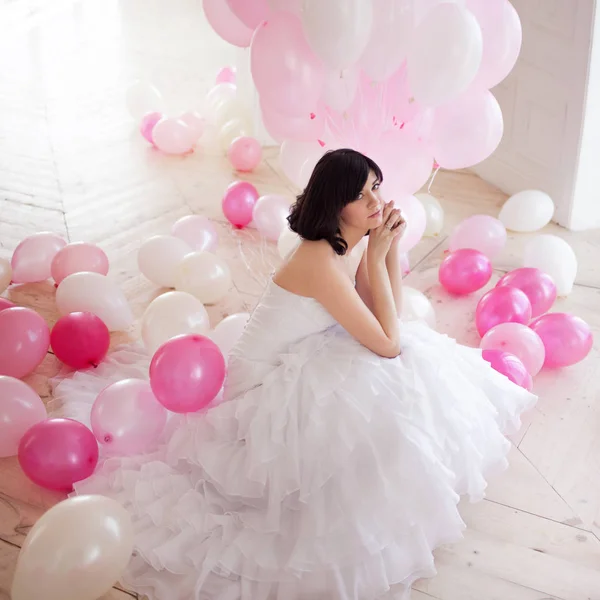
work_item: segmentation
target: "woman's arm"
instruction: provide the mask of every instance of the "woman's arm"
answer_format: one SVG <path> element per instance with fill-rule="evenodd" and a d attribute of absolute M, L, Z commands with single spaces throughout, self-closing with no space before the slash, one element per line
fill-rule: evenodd
<path fill-rule="evenodd" d="M 402 309 L 402 271 L 400 255 L 397 244 L 393 243 L 391 248 L 386 257 L 385 263 L 391 284 L 396 310 L 397 316 L 400 316 Z"/>

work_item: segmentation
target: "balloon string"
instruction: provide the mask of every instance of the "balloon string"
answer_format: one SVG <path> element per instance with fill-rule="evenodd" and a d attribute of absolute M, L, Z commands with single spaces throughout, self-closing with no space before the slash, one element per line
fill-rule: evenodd
<path fill-rule="evenodd" d="M 436 176 L 440 169 L 440 167 L 441 166 L 437 165 L 430 179 L 427 190 L 428 193 L 431 193 L 431 188 L 435 179 Z"/>

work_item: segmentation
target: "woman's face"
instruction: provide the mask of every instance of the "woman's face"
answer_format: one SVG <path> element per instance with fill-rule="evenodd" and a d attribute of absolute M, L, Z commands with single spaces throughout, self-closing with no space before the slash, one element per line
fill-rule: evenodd
<path fill-rule="evenodd" d="M 382 222 L 382 212 L 384 204 L 380 196 L 379 191 L 380 182 L 374 173 L 370 172 L 366 182 L 357 199 L 351 202 L 344 207 L 341 214 L 341 221 L 344 226 L 354 228 L 366 231 L 379 226 Z"/>

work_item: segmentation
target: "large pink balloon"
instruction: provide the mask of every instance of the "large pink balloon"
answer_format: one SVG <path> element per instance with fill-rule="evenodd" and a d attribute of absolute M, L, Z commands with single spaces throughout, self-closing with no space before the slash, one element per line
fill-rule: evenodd
<path fill-rule="evenodd" d="M 19 307 L 14 307 L 0 311 L 0 375 L 6 375 L 17 378 L 21 378 L 29 374 L 43 361 L 49 348 L 50 342 L 50 331 L 44 319 L 37 313 L 29 308 Z"/>
<path fill-rule="evenodd" d="M 436 109 L 433 117 L 431 148 L 438 164 L 444 169 L 459 169 L 471 167 L 485 160 L 497 149 L 503 136 L 504 128 L 502 111 L 495 97 L 487 89 L 472 88 L 454 100 Z"/>
<path fill-rule="evenodd" d="M 203 0 L 203 8 L 207 20 L 215 32 L 224 40 L 238 47 L 249 47 L 252 38 L 253 30 L 245 25 L 232 11 L 228 3 L 224 0 Z"/>
<path fill-rule="evenodd" d="M 270 10 L 267 0 L 225 0 L 231 11 L 249 28 L 253 30 L 269 16 Z"/>
<path fill-rule="evenodd" d="M 531 376 L 537 375 L 541 369 L 544 363 L 545 353 L 544 345 L 539 335 L 527 326 L 519 323 L 504 323 L 494 327 L 485 334 L 481 341 L 480 346 L 481 350 L 499 350 L 510 353 L 516 356 L 520 359 Z"/>
<path fill-rule="evenodd" d="M 305 37 L 300 19 L 287 12 L 282 11 L 273 14 L 270 19 L 259 26 L 253 37 L 251 47 L 251 69 L 253 80 L 260 95 L 269 106 L 281 113 L 300 116 L 315 110 L 324 87 L 325 72 L 323 65 L 311 49 Z"/>
<path fill-rule="evenodd" d="M 323 134 L 325 123 L 325 109 L 321 106 L 317 107 L 314 111 L 310 111 L 298 116 L 288 115 L 277 111 L 263 101 L 261 101 L 261 112 L 264 125 L 270 135 L 277 141 L 282 141 L 286 139 L 302 141 L 314 141 L 320 138 Z"/>
<path fill-rule="evenodd" d="M 246 226 L 252 221 L 253 210 L 259 196 L 257 190 L 251 183 L 243 181 L 238 181 L 229 185 L 222 200 L 223 213 L 234 227 L 242 228 Z"/>
<path fill-rule="evenodd" d="M 532 378 L 521 360 L 512 354 L 499 350 L 483 350 L 482 355 L 483 359 L 490 363 L 493 369 L 504 375 L 514 383 L 530 391 L 532 390 L 533 384 Z"/>
<path fill-rule="evenodd" d="M 225 360 L 218 346 L 210 339 L 201 335 L 182 335 L 171 339 L 159 347 L 152 359 L 150 366 L 150 382 L 156 398 L 164 407 L 173 412 L 180 413 L 196 412 L 208 406 L 215 398 L 223 385 L 226 367 Z"/>
<path fill-rule="evenodd" d="M 494 288 L 485 294 L 477 304 L 475 320 L 477 329 L 480 336 L 482 336 L 488 331 L 498 324 L 512 322 L 524 324 L 528 324 L 531 318 L 532 311 L 531 304 L 527 296 L 520 290 L 516 288 L 508 286 L 503 286 Z"/>
<path fill-rule="evenodd" d="M 440 266 L 439 273 L 439 281 L 446 290 L 455 295 L 463 295 L 471 293 L 484 287 L 490 280 L 492 273 L 492 266 L 489 260 L 485 255 L 478 251 L 473 249 L 460 249 L 451 253 L 445 258 Z"/>
<path fill-rule="evenodd" d="M 24 239 L 17 247 L 14 252 L 11 260 L 12 274 L 12 281 L 15 283 L 29 283 L 43 281 L 47 279 L 51 276 L 51 263 L 55 256 L 67 243 L 65 240 L 56 234 L 49 232 L 39 232 Z"/>
<path fill-rule="evenodd" d="M 554 368 L 570 366 L 583 360 L 589 353 L 593 346 L 593 334 L 588 324 L 579 317 L 565 313 L 549 313 L 538 318 L 530 324 L 531 329 L 538 334 L 544 344 L 545 352 L 545 367 Z"/>
<path fill-rule="evenodd" d="M 262 156 L 262 148 L 259 142 L 255 138 L 247 136 L 241 136 L 233 140 L 228 150 L 227 155 L 231 164 L 237 171 L 244 172 L 249 172 L 254 170 L 260 163 Z"/>
<path fill-rule="evenodd" d="M 277 241 L 287 223 L 286 219 L 290 211 L 290 202 L 287 197 L 273 194 L 260 197 L 256 203 L 253 210 L 253 221 L 258 231 L 267 238 L 273 241 Z"/>
<path fill-rule="evenodd" d="M 148 452 L 158 445 L 159 437 L 163 430 L 167 420 L 167 411 L 157 400 L 148 381 L 137 379 L 124 379 L 108 386 L 100 393 L 94 402 L 91 413 L 91 422 L 92 430 L 98 442 L 109 454 L 124 456 Z"/>
<path fill-rule="evenodd" d="M 64 418 L 52 418 L 37 423 L 26 432 L 20 442 L 18 450 L 18 460 L 23 471 L 33 482 L 42 487 L 67 492 L 72 491 L 73 484 L 91 476 L 97 464 L 99 455 L 98 444 L 92 432 L 80 422 Z"/>
<path fill-rule="evenodd" d="M 17 454 L 19 442 L 22 437 L 29 428 L 46 418 L 46 409 L 39 395 L 30 387 L 19 379 L 6 376 L 0 376 L 0 457 L 12 456 Z"/>
<path fill-rule="evenodd" d="M 498 256 L 506 244 L 507 238 L 507 232 L 502 222 L 495 218 L 487 215 L 474 215 L 464 220 L 457 225 L 451 234 L 449 240 L 449 248 L 451 252 L 464 248 L 470 248 L 478 251 L 484 254 L 491 260 Z"/>
<path fill-rule="evenodd" d="M 96 245 L 84 242 L 77 242 L 68 244 L 57 253 L 51 263 L 51 274 L 57 285 L 65 278 L 73 273 L 82 272 L 94 272 L 105 276 L 109 270 L 109 262 L 107 257 L 103 250 Z"/>
<path fill-rule="evenodd" d="M 206 251 L 211 252 L 215 252 L 218 245 L 218 233 L 212 221 L 206 217 L 201 215 L 188 215 L 175 222 L 171 230 L 172 235 L 181 239 L 187 243 L 193 251 L 198 252 Z"/>
<path fill-rule="evenodd" d="M 553 280 L 549 275 L 536 268 L 523 267 L 512 271 L 503 276 L 496 285 L 497 287 L 508 286 L 517 288 L 524 292 L 529 299 L 532 307 L 532 317 L 535 318 L 547 312 L 552 306 L 557 296 L 557 290 Z"/>
<path fill-rule="evenodd" d="M 406 222 L 406 229 L 401 239 L 397 244 L 397 251 L 402 254 L 407 252 L 413 248 L 421 239 L 425 230 L 427 217 L 425 210 L 421 202 L 415 197 L 411 195 L 405 196 L 394 201 L 395 207 L 400 209 L 403 217 Z"/>

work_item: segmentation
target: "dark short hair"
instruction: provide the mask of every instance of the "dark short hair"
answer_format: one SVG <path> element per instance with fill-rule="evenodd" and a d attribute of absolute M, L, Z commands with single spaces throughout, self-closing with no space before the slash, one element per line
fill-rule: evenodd
<path fill-rule="evenodd" d="M 357 199 L 367 180 L 370 172 L 373 172 L 379 181 L 383 180 L 381 169 L 373 160 L 357 151 L 350 149 L 336 149 L 328 152 L 318 161 L 304 190 L 297 198 L 291 209 L 287 220 L 292 231 L 296 232 L 302 239 L 315 241 L 323 239 L 328 241 L 338 255 L 344 255 L 349 247 L 341 235 L 339 225 L 342 208 Z"/>

